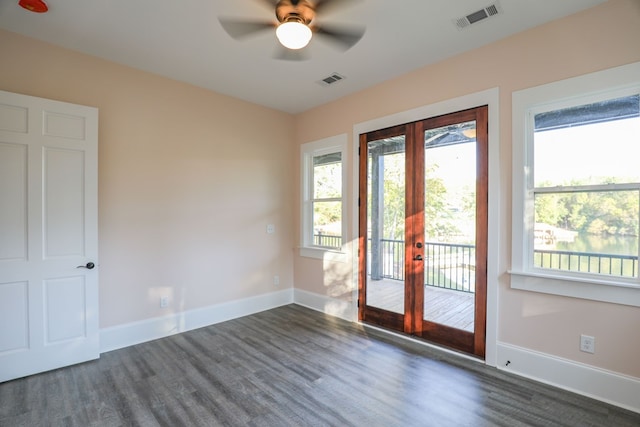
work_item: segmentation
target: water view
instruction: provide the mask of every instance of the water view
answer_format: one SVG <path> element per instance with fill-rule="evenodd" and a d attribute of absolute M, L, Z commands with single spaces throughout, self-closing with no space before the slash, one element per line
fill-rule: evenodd
<path fill-rule="evenodd" d="M 637 255 L 639 248 L 639 239 L 635 236 L 603 236 L 584 234 L 577 234 L 572 242 L 558 241 L 554 246 L 544 248 L 548 249 L 566 251 L 591 253 L 602 254 L 629 255 Z"/>

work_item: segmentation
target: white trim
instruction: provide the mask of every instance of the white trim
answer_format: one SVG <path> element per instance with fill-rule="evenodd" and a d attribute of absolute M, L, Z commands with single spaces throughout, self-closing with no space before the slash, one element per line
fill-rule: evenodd
<path fill-rule="evenodd" d="M 514 92 L 512 96 L 512 226 L 512 263 L 510 284 L 512 288 L 517 289 L 634 306 L 640 306 L 640 279 L 628 280 L 620 278 L 581 273 L 547 271 L 533 266 L 530 255 L 533 250 L 532 229 L 534 223 L 533 186 L 531 171 L 533 151 L 532 144 L 527 142 L 532 134 L 531 124 L 534 111 L 545 111 L 582 102 L 593 102 L 607 98 L 637 93 L 640 88 L 640 62 L 613 68 Z"/>
<path fill-rule="evenodd" d="M 506 371 L 566 390 L 580 394 L 636 412 L 640 413 L 640 379 L 587 365 L 566 359 L 499 342 L 498 347 L 498 369 Z"/>
<path fill-rule="evenodd" d="M 535 272 L 508 271 L 511 276 L 511 288 L 570 297 L 577 297 L 585 299 L 640 307 L 640 290 L 637 285 L 614 282 L 609 283 L 604 279 L 597 279 L 556 275 L 552 273 L 538 273 L 539 269 Z"/>
<path fill-rule="evenodd" d="M 165 316 L 103 329 L 100 332 L 100 352 L 102 353 L 165 337 L 241 317 L 293 303 L 293 289 L 286 289 L 280 291 L 237 300 Z"/>
<path fill-rule="evenodd" d="M 485 364 L 496 367 L 497 349 L 496 351 L 498 319 L 498 281 L 500 273 L 499 262 L 499 248 L 501 224 L 500 189 L 500 146 L 499 123 L 499 88 L 492 88 L 486 90 L 391 115 L 361 123 L 355 124 L 353 128 L 353 190 L 352 207 L 353 217 L 352 227 L 353 233 L 348 240 L 356 242 L 358 238 L 358 209 L 359 179 L 359 158 L 358 153 L 359 135 L 370 131 L 468 109 L 488 104 L 489 138 L 489 153 L 488 202 L 490 215 L 488 221 L 487 286 L 486 351 Z M 353 305 L 357 313 L 358 273 L 357 251 L 353 251 L 354 278 Z"/>
<path fill-rule="evenodd" d="M 305 257 L 324 259 L 328 256 L 344 262 L 345 257 L 341 255 L 346 242 L 347 230 L 347 205 L 346 201 L 347 193 L 347 171 L 346 167 L 348 163 L 347 152 L 347 134 L 341 134 L 319 140 L 302 144 L 300 150 L 301 179 L 300 230 L 300 242 L 299 255 Z M 314 156 L 333 153 L 341 152 L 342 180 L 342 193 L 340 199 L 342 207 L 342 228 L 341 232 L 342 248 L 325 248 L 313 245 L 313 241 L 309 235 L 309 230 L 313 228 L 313 220 L 311 212 L 312 198 L 311 193 L 312 189 L 313 169 L 312 161 Z"/>
<path fill-rule="evenodd" d="M 299 255 L 305 257 L 327 260 L 335 262 L 340 262 L 344 263 L 348 260 L 346 252 L 340 250 L 330 249 L 318 247 L 299 247 Z M 343 249 L 345 246 L 343 243 Z"/>
<path fill-rule="evenodd" d="M 343 319 L 350 322 L 355 322 L 357 318 L 357 310 L 354 310 L 354 306 L 351 302 L 337 299 L 299 289 L 294 289 L 293 294 L 293 299 L 294 303 L 323 313 Z"/>

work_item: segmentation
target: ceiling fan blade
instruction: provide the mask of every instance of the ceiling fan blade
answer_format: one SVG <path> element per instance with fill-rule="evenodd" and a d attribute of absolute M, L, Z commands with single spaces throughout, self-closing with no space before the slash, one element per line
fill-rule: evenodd
<path fill-rule="evenodd" d="M 325 25 L 321 27 L 314 27 L 313 30 L 317 35 L 323 36 L 327 39 L 336 43 L 346 50 L 347 50 L 354 46 L 363 36 L 365 32 L 365 27 L 349 27 L 327 26 Z"/>
<path fill-rule="evenodd" d="M 277 5 L 279 1 L 280 0 L 254 0 L 259 3 L 260 3 L 269 8 L 272 12 Z"/>
<path fill-rule="evenodd" d="M 353 4 L 360 2 L 362 0 L 318 0 L 314 2 L 314 9 L 317 14 L 322 14 L 327 12 L 337 7 L 341 8 Z"/>
<path fill-rule="evenodd" d="M 271 7 L 272 8 L 276 6 L 279 1 L 280 0 L 255 0 L 257 1 L 265 4 Z"/>
<path fill-rule="evenodd" d="M 307 51 L 304 49 L 298 49 L 296 50 L 288 49 L 283 46 L 278 46 L 277 50 L 274 55 L 274 59 L 289 61 L 304 61 L 310 58 Z"/>
<path fill-rule="evenodd" d="M 277 24 L 267 21 L 251 21 L 219 18 L 219 21 L 224 30 L 233 38 L 239 40 L 258 33 L 275 28 Z"/>

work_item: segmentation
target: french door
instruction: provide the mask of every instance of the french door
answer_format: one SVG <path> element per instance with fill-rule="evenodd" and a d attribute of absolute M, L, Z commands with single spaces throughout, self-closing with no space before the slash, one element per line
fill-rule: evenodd
<path fill-rule="evenodd" d="M 467 110 L 375 131 L 360 135 L 359 288 L 359 317 L 361 321 L 420 337 L 483 358 L 485 353 L 486 299 L 488 120 L 487 106 Z"/>

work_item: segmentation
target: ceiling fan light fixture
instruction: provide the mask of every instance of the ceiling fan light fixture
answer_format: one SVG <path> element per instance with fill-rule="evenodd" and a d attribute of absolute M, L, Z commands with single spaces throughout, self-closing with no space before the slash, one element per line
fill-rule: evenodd
<path fill-rule="evenodd" d="M 281 23 L 276 30 L 276 35 L 280 43 L 285 47 L 289 49 L 295 50 L 303 48 L 308 45 L 312 37 L 312 31 L 307 25 L 297 20 L 291 20 Z"/>

